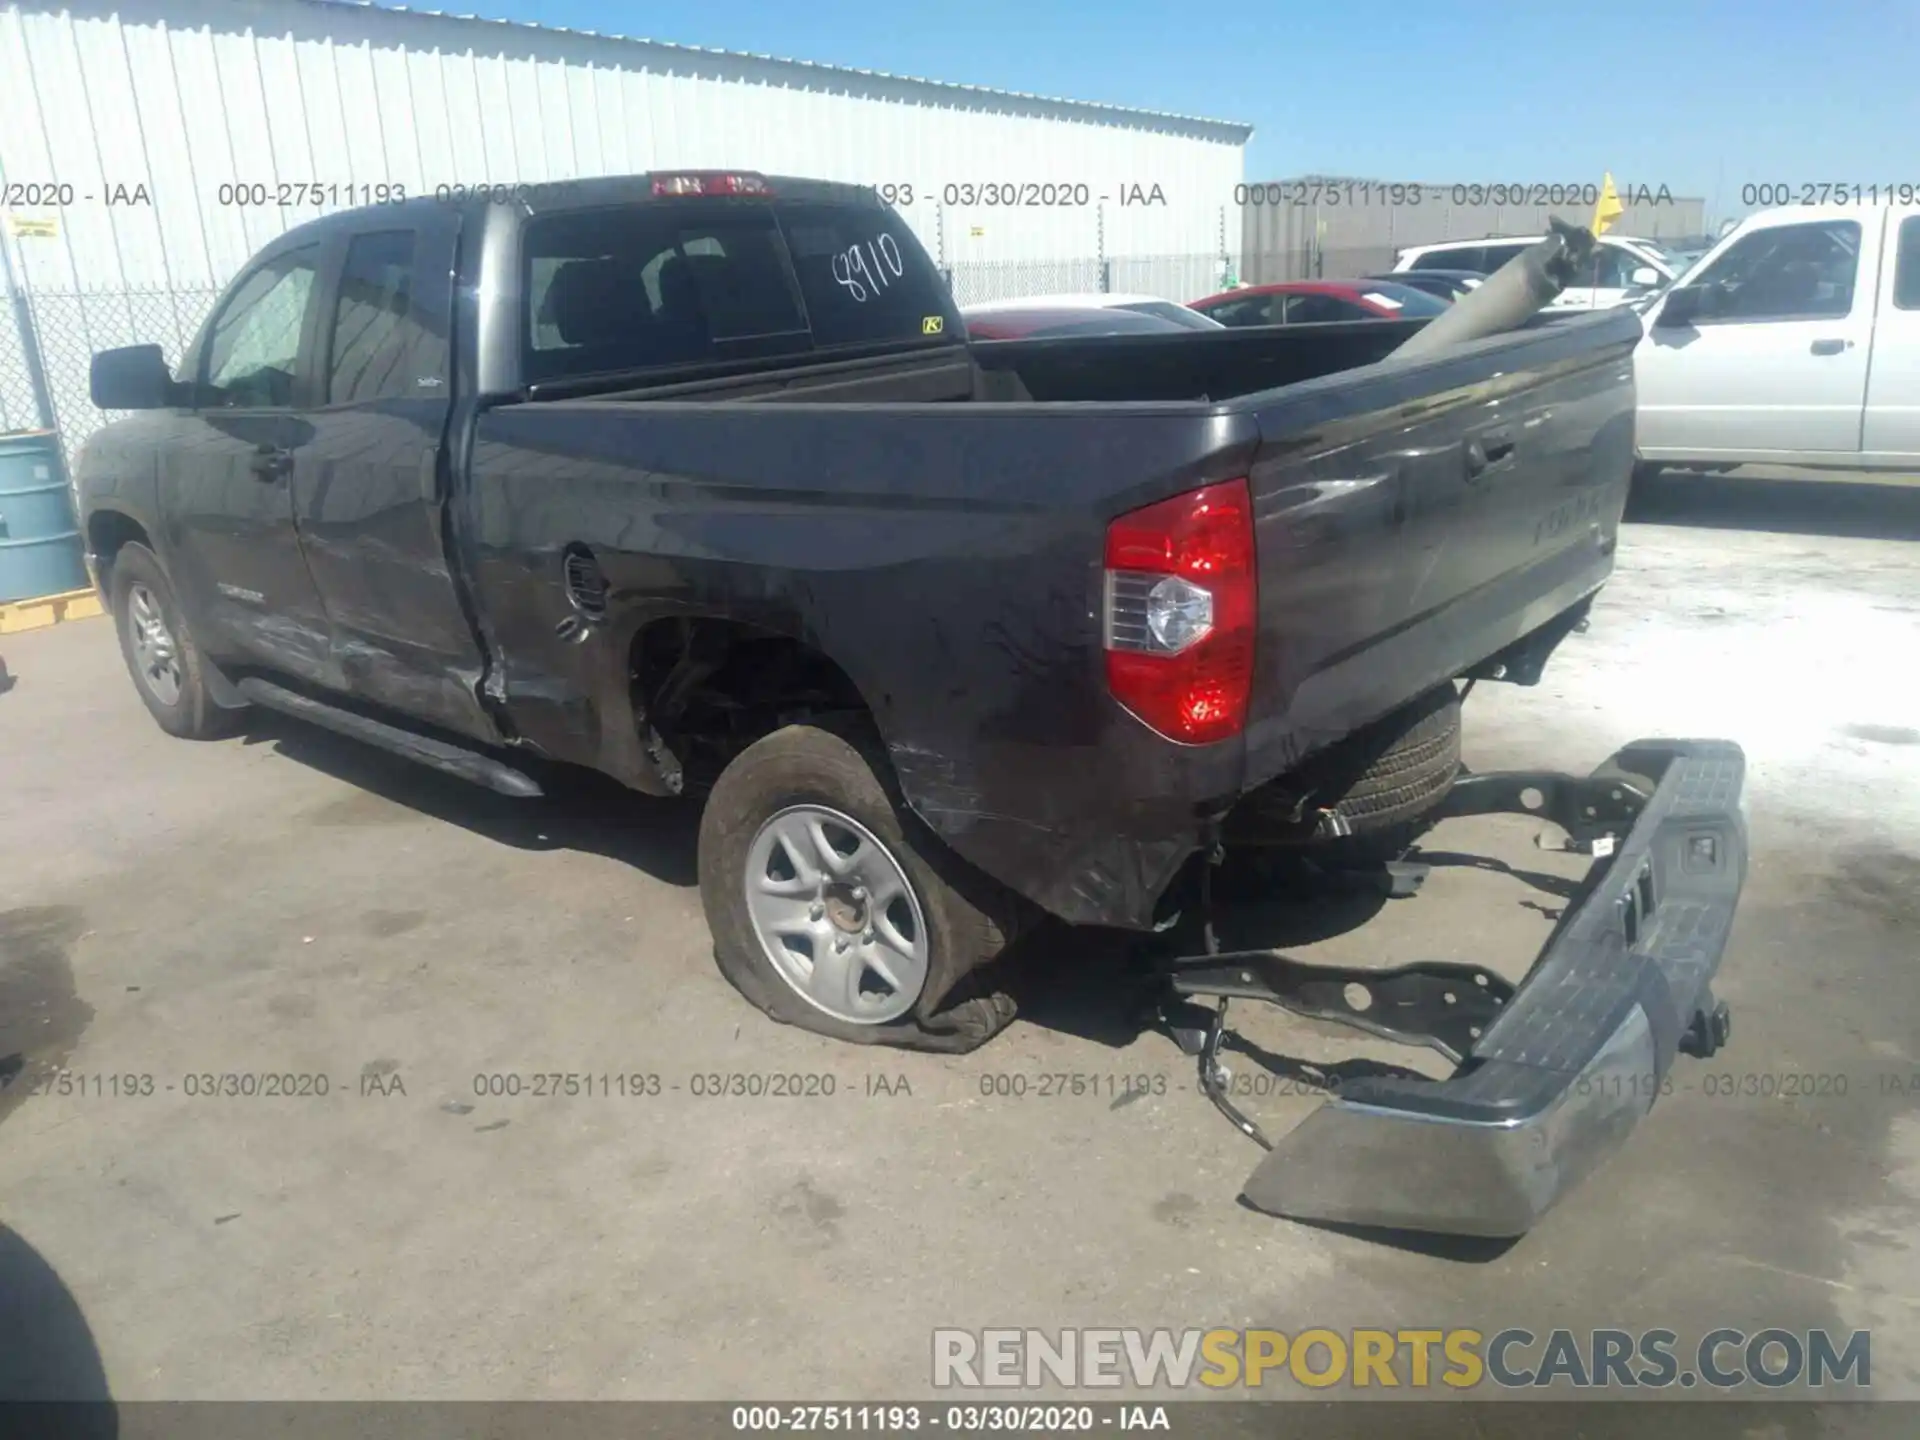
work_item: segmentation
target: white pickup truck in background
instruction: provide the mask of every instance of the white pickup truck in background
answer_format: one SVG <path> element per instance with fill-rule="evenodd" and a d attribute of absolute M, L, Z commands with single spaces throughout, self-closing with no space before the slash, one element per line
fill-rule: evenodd
<path fill-rule="evenodd" d="M 1589 266 L 1546 307 L 1551 312 L 1608 309 L 1674 280 L 1684 269 L 1653 240 L 1609 234 L 1598 237 Z M 1395 274 L 1433 269 L 1465 270 L 1490 275 L 1523 251 L 1540 242 L 1544 235 L 1437 242 L 1399 250 L 1393 269 Z"/>
<path fill-rule="evenodd" d="M 1920 468 L 1920 203 L 1785 207 L 1752 215 L 1717 243 L 1683 278 L 1644 310 L 1645 337 L 1635 352 L 1638 456 L 1647 465 L 1719 470 L 1752 463 L 1861 472 Z"/>

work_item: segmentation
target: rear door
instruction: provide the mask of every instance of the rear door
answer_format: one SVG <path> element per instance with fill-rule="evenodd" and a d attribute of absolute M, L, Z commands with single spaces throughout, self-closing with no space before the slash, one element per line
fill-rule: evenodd
<path fill-rule="evenodd" d="M 1664 301 L 1650 311 L 1648 333 L 1636 352 L 1639 449 L 1649 459 L 1709 458 L 1740 453 L 1843 455 L 1859 451 L 1876 289 L 1882 212 L 1867 209 L 1849 215 L 1802 220 L 1789 210 L 1765 218 L 1690 277 L 1686 289 L 1709 288 L 1713 299 L 1708 311 L 1683 324 L 1663 324 Z"/>
<path fill-rule="evenodd" d="M 1920 212 L 1895 213 L 1889 216 L 1872 349 L 1861 446 L 1871 457 L 1903 463 L 1920 463 Z"/>
<path fill-rule="evenodd" d="M 459 211 L 444 208 L 395 216 L 394 223 L 341 234 L 328 249 L 321 312 L 315 403 L 306 415 L 292 470 L 294 513 L 317 591 L 331 620 L 338 669 L 350 694 L 468 735 L 491 740 L 497 733 L 478 699 L 483 659 L 449 560 L 447 428 L 451 404 L 450 321 Z"/>
<path fill-rule="evenodd" d="M 228 289 L 188 363 L 196 403 L 181 414 L 160 453 L 161 504 L 171 576 L 196 635 L 220 659 L 257 665 L 326 684 L 331 676 L 331 630 L 296 535 L 291 496 L 291 457 L 302 433 L 301 413 L 313 392 L 312 360 L 318 311 L 321 246 L 316 242 L 267 251 Z"/>

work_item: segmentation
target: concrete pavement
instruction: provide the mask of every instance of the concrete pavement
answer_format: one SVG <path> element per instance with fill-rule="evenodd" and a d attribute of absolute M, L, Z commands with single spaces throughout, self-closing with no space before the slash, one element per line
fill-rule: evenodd
<path fill-rule="evenodd" d="M 1914 500 L 1742 503 L 1730 481 L 1655 495 L 1625 533 L 1618 577 L 1536 690 L 1482 684 L 1466 710 L 1469 763 L 1586 768 L 1641 734 L 1725 734 L 1750 750 L 1754 865 L 1720 988 L 1736 1013 L 1733 1044 L 1712 1062 L 1691 1062 L 1621 1154 L 1516 1246 L 1403 1249 L 1269 1219 L 1234 1203 L 1258 1154 L 1195 1093 L 1188 1061 L 1124 1013 L 1113 954 L 1090 938 L 1053 937 L 1016 1028 L 961 1060 L 865 1052 L 774 1026 L 736 997 L 713 969 L 693 878 L 693 817 L 678 807 L 612 795 L 520 805 L 271 717 L 237 740 L 197 745 L 164 737 L 136 701 L 106 620 L 78 621 L 4 642 L 16 686 L 0 702 L 0 1064 L 64 1067 L 69 1093 L 0 1092 L 0 1217 L 72 1295 L 114 1398 L 851 1398 L 926 1394 L 935 1326 L 1195 1325 L 1665 1328 L 1873 1328 L 1875 1392 L 1920 1397 L 1920 706 L 1920 554 Z M 1326 939 L 1295 916 L 1273 942 L 1368 962 L 1485 955 L 1516 975 L 1543 939 L 1565 887 L 1519 820 L 1449 824 L 1429 848 L 1498 857 L 1508 869 L 1445 863 L 1422 896 Z M 1393 1053 L 1302 1022 L 1260 1015 L 1246 1029 L 1262 1047 L 1323 1062 Z M 1311 1095 L 1281 1092 L 1247 1102 L 1273 1131 L 1309 1112 Z M 533 1075 L 585 1075 L 591 1094 L 535 1098 Z"/>

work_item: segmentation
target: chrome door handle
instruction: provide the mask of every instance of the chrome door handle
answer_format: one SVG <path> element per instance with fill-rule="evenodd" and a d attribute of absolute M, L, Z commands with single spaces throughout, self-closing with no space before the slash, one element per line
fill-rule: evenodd
<path fill-rule="evenodd" d="M 1834 338 L 1814 340 L 1810 347 L 1812 354 L 1821 356 L 1838 354 L 1853 347 L 1853 341 L 1845 339 Z"/>

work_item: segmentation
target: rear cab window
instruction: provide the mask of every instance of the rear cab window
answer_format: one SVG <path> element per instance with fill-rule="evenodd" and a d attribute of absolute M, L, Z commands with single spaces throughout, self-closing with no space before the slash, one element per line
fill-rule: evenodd
<path fill-rule="evenodd" d="M 755 359 L 829 359 L 838 353 L 965 341 L 946 286 L 907 226 L 892 210 L 871 201 L 757 199 L 673 198 L 536 216 L 527 223 L 521 251 L 527 311 L 523 319 L 522 379 L 531 384 L 626 372 L 686 369 Z"/>

